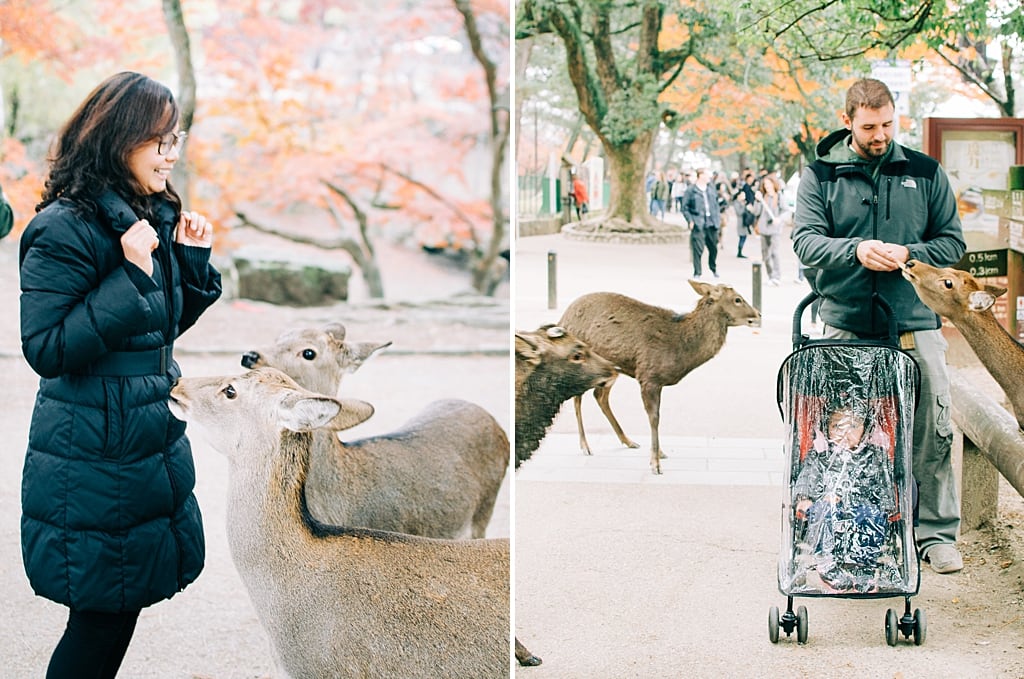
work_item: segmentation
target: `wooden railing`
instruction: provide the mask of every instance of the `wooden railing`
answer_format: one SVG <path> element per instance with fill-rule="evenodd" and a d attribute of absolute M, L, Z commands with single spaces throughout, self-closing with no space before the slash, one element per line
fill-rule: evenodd
<path fill-rule="evenodd" d="M 995 519 L 998 508 L 999 475 L 1003 476 L 1016 491 L 1024 497 L 1024 434 L 1013 415 L 988 395 L 977 388 L 954 370 L 951 374 L 952 416 L 955 427 L 954 451 L 962 450 L 961 486 L 961 531 L 970 531 Z"/>

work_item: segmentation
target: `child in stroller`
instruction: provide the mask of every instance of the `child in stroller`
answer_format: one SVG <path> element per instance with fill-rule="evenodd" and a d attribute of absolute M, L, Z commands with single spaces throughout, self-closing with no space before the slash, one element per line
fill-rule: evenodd
<path fill-rule="evenodd" d="M 807 455 L 792 488 L 794 509 L 796 514 L 797 562 L 816 572 L 826 591 L 867 593 L 891 590 L 900 586 L 901 576 L 891 550 L 886 549 L 887 538 L 891 537 L 890 522 L 900 515 L 893 475 L 893 454 L 890 437 L 879 427 L 875 426 L 871 404 L 865 399 L 844 397 L 831 400 L 826 406 Z"/>

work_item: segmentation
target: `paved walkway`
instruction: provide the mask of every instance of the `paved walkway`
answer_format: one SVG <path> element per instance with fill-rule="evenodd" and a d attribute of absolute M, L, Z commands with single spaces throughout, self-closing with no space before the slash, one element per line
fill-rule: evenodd
<path fill-rule="evenodd" d="M 777 369 L 792 349 L 792 312 L 810 288 L 794 281 L 797 265 L 787 232 L 783 241 L 783 285 L 775 287 L 754 284 L 761 243 L 752 237 L 744 249 L 749 259 L 737 259 L 735 229 L 728 225 L 718 263 L 721 278 L 763 311 L 762 328 L 732 328 L 720 354 L 663 392 L 661 414 L 662 476 L 649 472 L 649 429 L 635 380 L 620 378 L 610 396 L 611 407 L 628 435 L 642 446 L 634 451 L 621 446 L 589 393 L 582 409 L 593 456 L 580 452 L 571 402 L 564 404 L 541 446 L 517 473 L 514 494 L 515 630 L 518 638 L 545 661 L 540 667 L 516 668 L 515 677 L 569 679 L 787 677 L 888 677 L 940 679 L 1024 677 L 1024 580 L 1019 558 L 1002 550 L 998 534 L 977 530 L 960 538 L 966 566 L 962 573 L 941 576 L 923 568 L 921 590 L 911 603 L 927 612 L 929 637 L 920 648 L 902 640 L 894 649 L 885 643 L 884 620 L 888 607 L 902 614 L 904 600 L 796 599 L 809 610 L 809 643 L 799 647 L 792 638 L 773 646 L 766 637 L 769 606 L 786 607 L 786 598 L 778 592 L 776 570 L 780 552 L 783 454 L 783 425 L 775 397 Z M 580 242 L 553 235 L 517 239 L 513 286 L 515 328 L 526 330 L 557 321 L 570 301 L 587 292 L 611 290 L 678 311 L 691 310 L 698 297 L 686 282 L 692 272 L 688 245 L 609 245 Z M 555 304 L 549 309 L 549 269 L 553 260 Z M 1024 521 L 1018 502 L 1006 523 Z M 802 329 L 813 334 L 808 312 Z"/>

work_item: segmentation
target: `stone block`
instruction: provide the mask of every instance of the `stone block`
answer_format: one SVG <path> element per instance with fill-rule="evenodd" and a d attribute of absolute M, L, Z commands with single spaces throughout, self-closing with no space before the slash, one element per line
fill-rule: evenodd
<path fill-rule="evenodd" d="M 232 257 L 237 277 L 237 293 L 239 297 L 287 306 L 324 306 L 347 300 L 351 269 L 348 265 L 323 258 L 311 258 L 263 250 L 242 249 L 235 252 Z"/>

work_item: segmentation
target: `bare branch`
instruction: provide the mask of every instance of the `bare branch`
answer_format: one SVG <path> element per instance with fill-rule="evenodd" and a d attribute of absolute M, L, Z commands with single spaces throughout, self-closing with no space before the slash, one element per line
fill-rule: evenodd
<path fill-rule="evenodd" d="M 459 207 L 443 196 L 431 187 L 409 175 L 386 164 L 380 164 L 383 169 L 419 188 L 436 200 L 445 206 L 461 221 L 466 224 L 469 230 L 475 249 L 480 250 L 480 243 L 476 231 L 475 224 L 471 218 L 462 211 Z"/>

